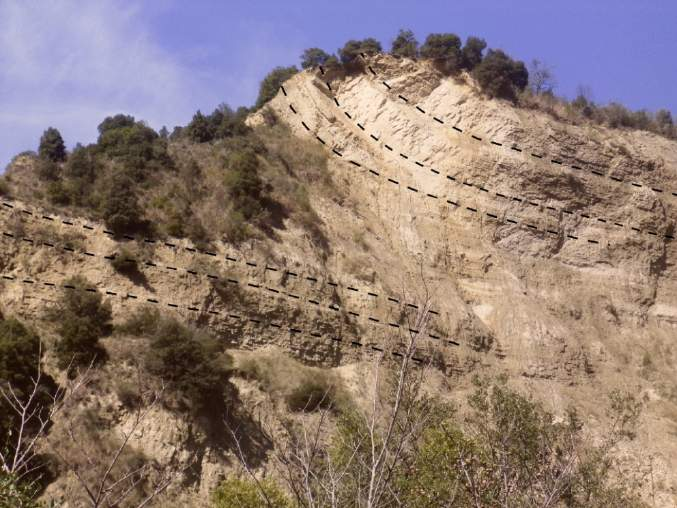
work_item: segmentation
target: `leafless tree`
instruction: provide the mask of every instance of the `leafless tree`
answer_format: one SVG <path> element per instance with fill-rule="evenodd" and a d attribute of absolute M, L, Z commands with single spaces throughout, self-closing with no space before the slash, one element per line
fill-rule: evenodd
<path fill-rule="evenodd" d="M 406 455 L 431 419 L 433 405 L 422 390 L 429 366 L 418 357 L 418 347 L 426 333 L 431 306 L 428 288 L 424 285 L 425 295 L 414 317 L 407 315 L 407 329 L 390 338 L 400 346 L 398 350 L 384 350 L 375 355 L 371 364 L 368 404 L 351 412 L 351 416 L 359 428 L 358 432 L 345 434 L 332 427 L 331 408 L 321 409 L 314 414 L 304 414 L 298 422 L 279 418 L 277 429 L 267 428 L 268 437 L 273 444 L 272 463 L 298 504 L 307 508 L 336 507 L 349 505 L 368 508 L 391 506 L 398 496 L 393 480 Z M 235 443 L 236 452 L 244 469 L 258 486 L 263 501 L 272 506 L 248 461 L 241 446 L 237 430 L 225 422 Z M 330 435 L 343 452 L 340 457 L 336 457 L 327 441 Z"/>
<path fill-rule="evenodd" d="M 539 95 L 545 93 L 549 93 L 553 91 L 556 85 L 553 71 L 548 65 L 537 59 L 533 59 L 530 65 L 529 74 L 529 84 L 533 93 Z"/>

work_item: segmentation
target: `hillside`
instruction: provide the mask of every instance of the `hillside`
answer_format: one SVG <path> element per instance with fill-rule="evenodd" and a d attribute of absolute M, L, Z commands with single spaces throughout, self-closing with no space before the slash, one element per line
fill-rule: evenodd
<path fill-rule="evenodd" d="M 430 321 L 413 359 L 434 366 L 436 387 L 447 399 L 460 400 L 471 390 L 471 376 L 506 373 L 512 385 L 531 394 L 557 416 L 576 405 L 593 436 L 607 423 L 601 400 L 616 387 L 634 394 L 645 405 L 639 434 L 620 451 L 651 465 L 655 507 L 677 505 L 677 263 L 675 220 L 677 213 L 677 141 L 640 131 L 563 123 L 544 113 L 514 107 L 504 100 L 483 98 L 471 76 L 445 77 L 429 62 L 379 55 L 363 57 L 356 69 L 314 68 L 295 74 L 266 106 L 245 121 L 266 147 L 256 152 L 272 205 L 250 233 L 238 237 L 220 215 L 233 204 L 220 186 L 223 159 L 239 147 L 229 142 L 208 145 L 169 139 L 167 149 L 178 169 L 165 175 L 160 169 L 143 184 L 141 201 L 164 203 L 145 218 L 156 228 L 113 233 L 86 205 L 49 203 L 32 158 L 18 157 L 8 171 L 9 192 L 1 198 L 0 312 L 29 321 L 46 337 L 56 337 L 42 310 L 56 301 L 66 279 L 81 274 L 112 304 L 113 322 L 119 324 L 142 306 L 152 306 L 211 332 L 223 349 L 281 351 L 354 383 L 358 365 L 383 350 L 397 353 L 419 310 L 430 304 Z M 233 451 L 224 452 L 207 431 L 200 439 L 194 423 L 165 409 L 155 409 L 138 443 L 145 454 L 158 460 L 170 457 L 177 469 L 199 463 L 198 471 L 181 477 L 188 493 L 204 500 L 234 461 Z M 188 202 L 189 212 L 177 205 L 179 223 L 185 213 L 200 220 L 202 234 L 177 234 L 165 225 L 163 212 L 172 200 Z M 98 408 L 113 429 L 123 412 L 111 391 Z M 124 248 L 138 260 L 133 275 L 115 269 L 110 258 Z M 124 362 L 98 373 L 104 390 L 129 366 Z M 233 381 L 248 404 L 258 396 L 247 379 Z M 132 339 L 105 339 L 110 358 L 126 358 L 115 350 Z M 186 173 L 191 158 L 200 170 Z M 57 482 L 52 491 L 68 492 Z"/>

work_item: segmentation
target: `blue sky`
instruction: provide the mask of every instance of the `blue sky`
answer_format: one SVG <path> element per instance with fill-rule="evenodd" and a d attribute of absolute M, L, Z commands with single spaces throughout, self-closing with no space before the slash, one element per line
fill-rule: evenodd
<path fill-rule="evenodd" d="M 149 122 L 155 128 L 185 124 L 198 108 L 208 112 L 223 101 L 235 106 L 252 104 L 261 78 L 275 65 L 295 64 L 304 47 L 318 46 L 332 52 L 350 38 L 376 37 L 387 47 L 399 28 L 411 28 L 420 41 L 430 32 L 454 32 L 462 37 L 477 35 L 486 39 L 490 47 L 502 48 L 515 57 L 527 61 L 537 58 L 548 63 L 556 72 L 558 93 L 571 97 L 579 84 L 591 87 L 596 102 L 619 101 L 634 109 L 644 108 L 653 110 L 664 107 L 677 113 L 677 3 L 673 0 L 632 1 L 624 0 L 511 1 L 499 0 L 435 0 L 424 2 L 345 0 L 327 3 L 320 0 L 280 1 L 258 0 L 239 1 L 199 0 L 184 1 L 56 0 L 0 0 L 0 170 L 19 151 L 36 148 L 41 132 L 50 125 L 60 129 L 68 145 L 96 140 L 96 126 L 107 115 L 123 111 Z"/>

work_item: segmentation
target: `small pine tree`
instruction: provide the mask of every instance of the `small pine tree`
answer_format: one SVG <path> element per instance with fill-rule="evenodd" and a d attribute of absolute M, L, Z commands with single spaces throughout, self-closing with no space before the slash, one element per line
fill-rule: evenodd
<path fill-rule="evenodd" d="M 391 50 L 392 55 L 401 57 L 414 58 L 418 55 L 418 42 L 411 30 L 400 29 L 399 33 L 392 43 Z"/>
<path fill-rule="evenodd" d="M 59 323 L 57 330 L 59 337 L 55 350 L 59 368 L 63 369 L 70 365 L 79 366 L 85 366 L 92 362 L 99 362 L 105 359 L 105 351 L 98 342 L 101 337 L 109 333 L 112 329 L 111 323 L 112 313 L 110 303 L 103 301 L 102 295 L 98 292 L 90 292 L 85 290 L 91 287 L 91 282 L 80 276 L 75 276 L 65 281 L 61 300 L 52 314 L 51 318 Z M 67 288 L 72 285 L 75 289 Z"/>
<path fill-rule="evenodd" d="M 456 35 L 452 33 L 436 33 L 428 35 L 420 50 L 421 57 L 435 60 L 444 72 L 448 74 L 453 74 L 459 71 L 462 65 L 461 42 L 460 38 Z"/>
<path fill-rule="evenodd" d="M 472 70 L 481 63 L 483 56 L 483 52 L 487 45 L 484 39 L 472 36 L 469 36 L 467 39 L 462 51 L 463 68 L 470 71 Z"/>
<path fill-rule="evenodd" d="M 56 128 L 50 127 L 45 130 L 40 140 L 39 149 L 39 156 L 43 159 L 55 162 L 63 162 L 66 158 L 66 150 L 64 141 L 59 131 Z"/>
<path fill-rule="evenodd" d="M 516 93 L 523 90 L 527 86 L 529 74 L 523 62 L 513 60 L 501 50 L 490 50 L 480 64 L 473 70 L 473 75 L 484 92 L 491 97 L 495 97 L 511 100 L 516 100 Z"/>
<path fill-rule="evenodd" d="M 186 133 L 191 140 L 198 143 L 202 143 L 212 141 L 214 137 L 214 133 L 210 123 L 204 115 L 198 110 L 193 117 L 191 121 L 186 128 Z"/>
<path fill-rule="evenodd" d="M 289 67 L 276 67 L 261 81 L 258 97 L 255 105 L 255 109 L 259 109 L 277 94 L 281 85 L 299 71 L 294 65 Z"/>
<path fill-rule="evenodd" d="M 354 63 L 360 55 L 362 53 L 371 55 L 382 52 L 382 48 L 380 42 L 373 38 L 368 38 L 361 40 L 350 40 L 338 51 L 341 63 L 347 65 Z"/>
<path fill-rule="evenodd" d="M 325 65 L 331 56 L 323 50 L 315 47 L 306 49 L 301 56 L 301 66 L 303 69 L 307 69 L 323 65 Z"/>
<path fill-rule="evenodd" d="M 117 172 L 112 177 L 101 204 L 102 216 L 107 226 L 115 235 L 119 236 L 126 232 L 130 233 L 138 230 L 143 227 L 142 215 L 142 211 L 139 205 L 134 189 L 134 184 L 133 180 L 123 173 Z"/>

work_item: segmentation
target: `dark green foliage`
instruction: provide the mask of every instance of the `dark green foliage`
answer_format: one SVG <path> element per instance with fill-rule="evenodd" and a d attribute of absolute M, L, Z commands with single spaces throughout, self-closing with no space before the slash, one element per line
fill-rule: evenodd
<path fill-rule="evenodd" d="M 655 121 L 657 125 L 657 130 L 664 135 L 669 136 L 674 134 L 674 127 L 672 115 L 670 111 L 663 109 L 656 111 L 655 117 Z"/>
<path fill-rule="evenodd" d="M 438 33 L 428 35 L 420 50 L 421 57 L 435 60 L 442 71 L 448 74 L 456 74 L 461 68 L 462 64 L 461 41 L 459 37 L 452 33 Z"/>
<path fill-rule="evenodd" d="M 0 196 L 5 196 L 9 195 L 10 191 L 9 186 L 5 180 L 4 178 L 0 177 Z"/>
<path fill-rule="evenodd" d="M 60 169 L 57 163 L 49 159 L 41 159 L 36 160 L 36 172 L 39 179 L 43 181 L 54 181 L 58 179 L 60 173 Z"/>
<path fill-rule="evenodd" d="M 483 56 L 483 52 L 487 45 L 484 39 L 472 36 L 468 36 L 465 44 L 462 49 L 462 60 L 463 68 L 470 71 L 472 70 L 481 63 Z"/>
<path fill-rule="evenodd" d="M 34 387 L 32 380 L 36 378 L 41 360 L 41 348 L 39 336 L 33 331 L 14 318 L 0 319 L 0 383 L 5 390 L 10 383 L 16 395 L 22 402 L 26 402 Z M 15 424 L 17 416 L 4 398 L 0 397 L 0 446 L 4 447 L 8 432 Z M 55 380 L 43 373 L 37 394 L 34 401 L 33 409 L 40 407 L 47 407 L 56 388 Z"/>
<path fill-rule="evenodd" d="M 233 203 L 234 210 L 242 214 L 245 219 L 250 220 L 255 218 L 264 210 L 266 196 L 269 189 L 263 182 L 258 174 L 259 163 L 255 152 L 249 148 L 233 152 L 227 161 L 228 169 L 225 179 L 225 184 Z"/>
<path fill-rule="evenodd" d="M 208 411 L 221 411 L 224 407 L 224 391 L 228 383 L 228 372 L 218 357 L 220 350 L 215 339 L 192 328 L 186 326 L 173 319 L 161 319 L 152 334 L 150 344 L 145 359 L 145 365 L 149 372 L 159 377 L 165 382 L 173 397 L 178 409 L 200 413 Z"/>
<path fill-rule="evenodd" d="M 137 259 L 130 251 L 123 247 L 118 253 L 116 253 L 110 261 L 111 265 L 115 271 L 123 275 L 132 276 L 139 274 L 139 269 Z"/>
<path fill-rule="evenodd" d="M 100 135 L 104 135 L 108 131 L 125 128 L 133 127 L 135 124 L 135 118 L 130 115 L 118 114 L 112 117 L 107 117 L 99 124 L 98 129 Z"/>
<path fill-rule="evenodd" d="M 355 62 L 361 53 L 371 55 L 382 52 L 382 50 L 380 42 L 373 38 L 367 38 L 362 40 L 349 40 L 338 52 L 341 62 L 345 65 L 351 64 Z"/>
<path fill-rule="evenodd" d="M 115 235 L 119 236 L 125 233 L 131 233 L 145 228 L 145 223 L 142 218 L 143 212 L 139 205 L 135 192 L 135 186 L 134 181 L 122 172 L 116 172 L 112 176 L 103 196 L 101 206 L 101 214 L 107 226 Z"/>
<path fill-rule="evenodd" d="M 66 150 L 63 138 L 58 130 L 52 127 L 47 128 L 40 139 L 39 150 L 38 150 L 40 158 L 54 162 L 63 162 L 66 158 Z"/>
<path fill-rule="evenodd" d="M 307 48 L 301 56 L 301 68 L 306 69 L 326 65 L 329 60 L 330 60 L 331 56 L 323 50 L 319 48 Z"/>
<path fill-rule="evenodd" d="M 244 121 L 248 112 L 247 108 L 240 108 L 235 112 L 227 104 L 221 104 L 210 116 L 205 116 L 198 110 L 191 121 L 183 131 L 192 141 L 199 143 L 209 142 L 218 139 L 222 139 L 235 136 L 242 136 L 247 134 L 251 130 L 245 125 Z"/>
<path fill-rule="evenodd" d="M 68 367 L 71 362 L 75 366 L 85 366 L 93 362 L 97 363 L 104 360 L 106 356 L 105 352 L 98 342 L 100 338 L 107 334 L 112 330 L 111 324 L 112 310 L 109 302 L 103 302 L 102 296 L 98 291 L 90 292 L 85 290 L 91 287 L 91 283 L 82 277 L 77 276 L 64 281 L 64 285 L 72 285 L 75 289 L 64 288 L 61 300 L 51 314 L 52 319 L 58 323 L 57 331 L 59 336 L 55 351 L 59 367 L 63 369 Z"/>
<path fill-rule="evenodd" d="M 63 182 L 60 180 L 55 181 L 51 182 L 47 185 L 46 193 L 49 200 L 52 204 L 59 205 L 68 205 L 71 201 L 71 197 L 69 193 L 64 186 Z"/>
<path fill-rule="evenodd" d="M 418 42 L 415 37 L 413 32 L 409 30 L 400 29 L 399 33 L 392 43 L 391 50 L 391 54 L 401 57 L 416 58 L 418 51 Z"/>
<path fill-rule="evenodd" d="M 501 50 L 489 50 L 487 54 L 480 64 L 474 69 L 473 75 L 479 84 L 482 90 L 489 96 L 511 100 L 515 100 L 517 92 L 524 90 L 528 82 L 528 72 L 523 62 L 513 60 Z"/>
<path fill-rule="evenodd" d="M 62 171 L 63 180 L 57 185 L 55 185 L 48 191 L 54 203 L 70 203 L 75 205 L 84 206 L 91 205 L 92 186 L 98 176 L 102 170 L 102 166 L 98 159 L 96 145 L 92 145 L 85 147 L 78 144 L 71 154 Z"/>
<path fill-rule="evenodd" d="M 299 71 L 295 66 L 288 67 L 277 67 L 267 74 L 260 84 L 259 93 L 255 105 L 255 109 L 259 109 L 276 95 L 283 83 Z"/>
<path fill-rule="evenodd" d="M 325 377 L 315 377 L 305 379 L 293 390 L 287 395 L 286 400 L 289 409 L 296 412 L 300 411 L 311 412 L 321 408 L 328 409 L 334 406 L 336 399 L 336 387 Z"/>
<path fill-rule="evenodd" d="M 39 492 L 37 486 L 31 482 L 27 481 L 23 481 L 12 475 L 0 471 L 0 507 L 7 508 L 42 508 L 44 505 L 36 500 Z"/>

